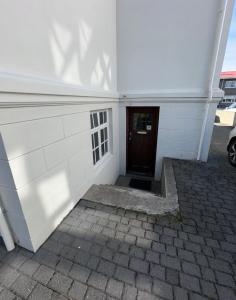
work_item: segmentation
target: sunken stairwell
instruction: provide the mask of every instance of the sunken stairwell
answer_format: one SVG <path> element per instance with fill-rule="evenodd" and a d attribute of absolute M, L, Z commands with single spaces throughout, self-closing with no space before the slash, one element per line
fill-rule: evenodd
<path fill-rule="evenodd" d="M 178 197 L 175 178 L 174 172 L 171 159 L 164 157 L 163 164 L 161 182 L 161 195 L 156 195 L 153 193 L 139 190 L 127 187 L 123 187 L 114 185 L 93 185 L 89 190 L 84 196 L 83 199 L 102 204 L 116 207 L 121 208 L 128 210 L 132 210 L 145 213 L 151 215 L 177 214 L 179 210 Z"/>

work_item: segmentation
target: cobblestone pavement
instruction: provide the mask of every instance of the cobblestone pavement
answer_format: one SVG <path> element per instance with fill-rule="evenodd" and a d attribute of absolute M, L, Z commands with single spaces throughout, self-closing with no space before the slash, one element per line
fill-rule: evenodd
<path fill-rule="evenodd" d="M 217 147 L 213 146 L 208 164 L 175 160 L 174 164 L 180 201 L 181 214 L 182 218 L 176 219 L 168 217 L 156 219 L 143 214 L 108 207 L 83 201 L 75 208 L 37 253 L 33 254 L 19 247 L 8 255 L 1 245 L 0 250 L 0 299 L 43 299 L 86 299 L 95 300 L 106 299 L 147 300 L 164 299 L 187 300 L 213 299 L 228 300 L 235 299 L 236 275 L 236 170 L 228 165 L 224 152 L 217 154 Z"/>

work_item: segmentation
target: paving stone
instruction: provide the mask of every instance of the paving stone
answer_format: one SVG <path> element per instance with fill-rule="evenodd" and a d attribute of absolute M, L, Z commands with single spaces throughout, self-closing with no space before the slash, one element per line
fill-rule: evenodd
<path fill-rule="evenodd" d="M 7 289 L 3 289 L 0 293 L 0 300 L 14 300 L 16 299 L 16 295 Z"/>
<path fill-rule="evenodd" d="M 203 279 L 213 282 L 216 282 L 215 275 L 214 271 L 213 270 L 209 268 L 203 268 L 205 267 L 201 268 L 202 275 Z"/>
<path fill-rule="evenodd" d="M 136 278 L 136 287 L 141 290 L 143 290 L 147 292 L 151 293 L 152 287 L 152 278 L 149 276 L 142 274 L 138 274 Z"/>
<path fill-rule="evenodd" d="M 74 259 L 76 263 L 86 266 L 90 257 L 90 254 L 89 253 L 82 250 L 78 250 L 77 252 L 76 250 L 76 254 Z"/>
<path fill-rule="evenodd" d="M 205 256 L 201 254 L 196 254 L 195 257 L 196 255 L 196 260 L 199 265 L 203 266 L 208 267 L 209 263 L 208 265 L 208 261 L 206 257 L 207 256 Z"/>
<path fill-rule="evenodd" d="M 112 260 L 113 259 L 113 255 L 114 255 L 112 251 L 111 250 L 107 248 L 103 248 L 101 253 L 101 257 L 107 260 Z"/>
<path fill-rule="evenodd" d="M 43 284 L 47 285 L 47 284 L 50 280 L 52 277 L 54 273 L 54 270 L 45 266 L 41 265 L 35 273 L 34 272 L 33 278 L 37 281 Z"/>
<path fill-rule="evenodd" d="M 148 293 L 143 291 L 139 291 L 138 294 L 137 300 L 160 300 L 160 298 Z"/>
<path fill-rule="evenodd" d="M 226 262 L 222 260 L 209 258 L 209 262 L 211 267 L 212 268 L 216 270 L 223 271 L 221 272 L 230 273 L 231 275 L 232 271 L 232 270 L 228 262 Z"/>
<path fill-rule="evenodd" d="M 179 287 L 174 287 L 174 299 L 177 300 L 188 300 L 188 292 L 186 290 Z"/>
<path fill-rule="evenodd" d="M 160 238 L 160 242 L 167 245 L 173 245 L 173 242 L 174 240 L 172 236 L 165 235 L 161 235 Z"/>
<path fill-rule="evenodd" d="M 166 267 L 172 268 L 180 271 L 181 269 L 180 263 L 179 259 L 174 257 L 168 256 L 164 254 L 161 254 L 161 265 L 165 266 Z"/>
<path fill-rule="evenodd" d="M 174 238 L 174 246 L 178 248 L 183 248 L 184 246 L 183 240 L 182 240 L 178 238 Z"/>
<path fill-rule="evenodd" d="M 34 288 L 36 284 L 36 282 L 30 278 L 24 275 L 20 275 L 16 280 L 12 286 L 11 288 L 15 293 L 21 297 L 26 298 L 28 297 Z"/>
<path fill-rule="evenodd" d="M 14 283 L 17 278 L 18 278 L 19 274 L 16 270 L 11 267 L 7 265 L 4 265 L 0 266 L 0 283 L 4 286 L 8 288 Z"/>
<path fill-rule="evenodd" d="M 177 237 L 177 231 L 166 227 L 164 227 L 163 232 L 165 234 L 172 237 Z"/>
<path fill-rule="evenodd" d="M 165 246 L 166 245 L 161 243 L 155 242 L 153 242 L 152 246 L 152 250 L 153 250 L 160 253 L 165 253 L 166 249 Z"/>
<path fill-rule="evenodd" d="M 233 277 L 229 274 L 217 271 L 215 272 L 217 280 L 220 285 L 228 286 L 229 287 L 236 288 L 235 283 Z"/>
<path fill-rule="evenodd" d="M 236 300 L 236 296 L 234 290 L 230 288 L 221 286 L 220 285 L 216 285 L 217 292 L 219 297 L 219 300 Z"/>
<path fill-rule="evenodd" d="M 160 238 L 158 233 L 151 231 L 146 231 L 145 236 L 146 239 L 149 239 L 153 241 L 159 241 L 159 237 Z"/>
<path fill-rule="evenodd" d="M 124 254 L 116 253 L 114 258 L 113 261 L 117 264 L 121 266 L 128 267 L 129 261 L 129 256 Z"/>
<path fill-rule="evenodd" d="M 74 281 L 70 289 L 68 294 L 70 298 L 77 300 L 83 300 L 87 290 L 87 286 L 86 285 L 76 281 Z"/>
<path fill-rule="evenodd" d="M 55 273 L 52 278 L 48 284 L 48 287 L 51 288 L 61 294 L 66 295 L 72 283 L 72 279 L 69 278 L 59 273 Z"/>
<path fill-rule="evenodd" d="M 26 261 L 25 261 L 22 266 L 21 266 L 19 270 L 24 274 L 30 276 L 32 276 L 36 271 L 39 267 L 40 265 L 39 263 L 31 259 L 30 259 Z"/>
<path fill-rule="evenodd" d="M 201 246 L 198 244 L 192 242 L 186 241 L 185 242 L 185 246 L 186 250 L 187 250 L 197 253 L 201 253 Z"/>
<path fill-rule="evenodd" d="M 49 289 L 46 287 L 40 284 L 36 284 L 38 285 L 36 286 L 31 294 L 28 299 L 31 300 L 50 300 L 52 296 L 53 292 L 51 289 Z"/>
<path fill-rule="evenodd" d="M 187 262 L 183 262 L 182 264 L 182 268 L 185 273 L 199 277 L 201 277 L 200 268 L 198 265 Z"/>
<path fill-rule="evenodd" d="M 178 285 L 179 283 L 179 276 L 178 271 L 172 269 L 166 268 L 166 278 L 167 282 L 173 285 Z"/>
<path fill-rule="evenodd" d="M 115 278 L 119 280 L 127 283 L 133 285 L 135 284 L 135 272 L 132 271 L 128 269 L 121 267 L 117 267 L 116 271 L 114 277 L 115 275 Z"/>
<path fill-rule="evenodd" d="M 209 300 L 209 298 L 207 298 L 198 294 L 194 293 L 193 292 L 190 296 L 190 300 Z"/>
<path fill-rule="evenodd" d="M 155 295 L 162 297 L 166 299 L 171 300 L 173 299 L 173 290 L 171 285 L 159 280 L 155 279 L 153 285 L 153 291 Z"/>
<path fill-rule="evenodd" d="M 105 291 L 106 286 L 108 279 L 107 277 L 103 275 L 96 272 L 92 272 L 92 273 L 89 278 L 88 280 L 88 284 L 94 287 L 103 291 Z"/>
<path fill-rule="evenodd" d="M 123 300 L 136 300 L 137 292 L 138 292 L 136 288 L 132 286 L 126 285 L 125 284 L 123 296 Z"/>
<path fill-rule="evenodd" d="M 217 296 L 215 287 L 213 283 L 207 281 L 201 280 L 201 284 L 202 290 L 204 295 L 210 298 L 217 299 Z"/>
<path fill-rule="evenodd" d="M 8 264 L 15 269 L 21 268 L 20 267 L 27 259 L 27 257 L 26 256 L 21 254 L 21 253 L 13 251 L 13 252 L 10 253 L 5 257 L 4 262 Z"/>
<path fill-rule="evenodd" d="M 86 283 L 89 276 L 91 272 L 87 267 L 82 266 L 78 264 L 73 264 L 73 265 L 69 273 L 69 276 L 74 279 L 84 283 Z"/>
<path fill-rule="evenodd" d="M 151 248 L 152 241 L 147 239 L 138 237 L 137 240 L 136 245 L 139 247 L 149 249 Z"/>
<path fill-rule="evenodd" d="M 103 274 L 109 276 L 107 277 L 112 277 L 112 276 L 114 273 L 115 269 L 115 265 L 113 263 L 103 260 L 101 260 L 98 267 L 97 271 Z"/>
<path fill-rule="evenodd" d="M 131 258 L 130 263 L 130 269 L 131 269 L 138 272 L 144 273 L 148 273 L 149 269 L 149 263 L 145 261 L 135 258 Z"/>
<path fill-rule="evenodd" d="M 106 294 L 96 289 L 90 287 L 90 289 L 89 287 L 85 298 L 87 300 L 106 300 Z"/>
<path fill-rule="evenodd" d="M 164 280 L 165 280 L 165 272 L 166 268 L 160 265 L 152 264 L 150 266 L 150 275 L 159 279 Z"/>
<path fill-rule="evenodd" d="M 102 250 L 102 246 L 101 246 L 97 244 L 93 244 L 92 247 L 91 247 L 89 252 L 94 255 L 99 256 Z"/>
<path fill-rule="evenodd" d="M 180 258 L 187 261 L 194 262 L 195 262 L 195 260 L 193 252 L 187 251 L 188 250 L 178 249 L 178 254 L 179 258 Z"/>
<path fill-rule="evenodd" d="M 106 290 L 107 294 L 108 294 L 116 298 L 121 299 L 121 297 L 124 285 L 122 282 L 112 279 L 109 279 Z"/>
<path fill-rule="evenodd" d="M 190 275 L 184 274 L 185 273 L 180 273 L 180 283 L 181 287 L 186 288 L 188 290 L 194 291 L 199 293 L 201 292 L 200 288 L 199 279 Z"/>
<path fill-rule="evenodd" d="M 88 261 L 87 266 L 89 269 L 96 270 L 100 260 L 98 257 L 94 256 L 90 256 L 89 260 Z"/>
<path fill-rule="evenodd" d="M 131 246 L 130 249 L 130 256 L 134 256 L 141 259 L 144 259 L 145 255 L 145 251 L 141 248 L 136 246 Z"/>
<path fill-rule="evenodd" d="M 71 268 L 73 263 L 70 261 L 66 259 L 62 258 L 61 259 L 57 265 L 56 268 L 56 270 L 65 275 L 69 275 L 68 274 Z"/>
<path fill-rule="evenodd" d="M 176 247 L 168 245 L 166 247 L 166 253 L 167 255 L 176 257 L 177 255 L 177 251 Z"/>
<path fill-rule="evenodd" d="M 146 260 L 150 262 L 156 263 L 158 264 L 160 260 L 159 258 L 159 254 L 153 251 L 149 250 L 147 250 L 146 255 Z"/>

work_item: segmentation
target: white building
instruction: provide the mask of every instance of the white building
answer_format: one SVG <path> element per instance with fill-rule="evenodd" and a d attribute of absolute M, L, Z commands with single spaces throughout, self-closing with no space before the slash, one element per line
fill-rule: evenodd
<path fill-rule="evenodd" d="M 132 170 L 160 177 L 162 157 L 166 157 L 206 161 L 210 143 L 216 106 L 222 94 L 218 89 L 219 79 L 232 12 L 233 0 L 67 0 L 56 1 L 38 0 L 0 0 L 0 135 L 0 186 L 1 206 L 6 212 L 6 217 L 16 243 L 32 251 L 36 251 L 75 205 L 93 183 L 113 184 L 118 176 Z"/>

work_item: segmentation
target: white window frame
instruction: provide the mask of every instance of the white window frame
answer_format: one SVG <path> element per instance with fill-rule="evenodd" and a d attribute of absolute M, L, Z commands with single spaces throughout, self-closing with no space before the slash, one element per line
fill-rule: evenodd
<path fill-rule="evenodd" d="M 104 161 L 110 153 L 110 128 L 109 123 L 110 125 L 109 116 L 109 111 L 108 109 L 104 109 L 102 110 L 90 111 L 90 121 L 91 131 L 92 151 L 92 155 L 93 163 L 94 167 L 96 167 L 103 163 Z M 106 128 L 107 130 L 107 138 L 102 142 L 101 135 L 101 131 Z M 103 113 L 106 112 L 106 122 L 102 124 L 100 122 L 100 113 Z M 97 148 L 92 146 L 95 145 L 94 139 L 94 135 L 97 131 L 98 135 L 98 144 Z M 105 144 L 107 143 L 107 150 L 103 156 L 102 154 L 102 144 L 103 144 L 105 148 Z M 98 126 L 95 127 L 94 120 L 94 114 L 97 114 L 98 122 Z M 99 158 L 96 162 L 96 150 L 99 149 Z M 93 129 L 92 127 L 93 124 Z M 95 155 L 95 160 L 94 158 Z"/>

